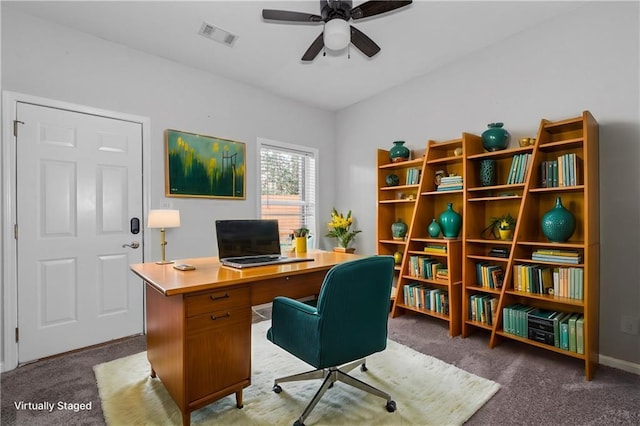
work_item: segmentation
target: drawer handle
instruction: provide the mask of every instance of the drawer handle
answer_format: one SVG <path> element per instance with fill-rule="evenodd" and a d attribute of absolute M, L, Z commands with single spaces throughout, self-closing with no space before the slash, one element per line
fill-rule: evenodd
<path fill-rule="evenodd" d="M 214 301 L 221 299 L 228 298 L 230 297 L 228 293 L 226 293 L 222 296 L 211 295 L 210 298 L 213 302 Z"/>
<path fill-rule="evenodd" d="M 228 311 L 226 314 L 219 316 L 216 317 L 215 315 L 211 315 L 211 320 L 216 320 L 221 318 L 230 317 L 230 313 Z"/>

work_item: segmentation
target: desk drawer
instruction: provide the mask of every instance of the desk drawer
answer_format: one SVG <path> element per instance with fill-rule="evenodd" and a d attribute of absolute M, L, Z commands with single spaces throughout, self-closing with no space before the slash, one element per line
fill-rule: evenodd
<path fill-rule="evenodd" d="M 229 329 L 233 326 L 239 323 L 246 324 L 251 322 L 252 310 L 248 307 L 242 308 L 224 310 L 219 310 L 205 314 L 193 317 L 187 319 L 187 331 L 188 335 L 191 335 L 221 327 L 225 329 Z"/>
<path fill-rule="evenodd" d="M 187 317 L 191 317 L 220 310 L 227 310 L 239 307 L 250 307 L 250 291 L 248 287 L 214 291 L 208 292 L 186 297 L 186 313 Z"/>

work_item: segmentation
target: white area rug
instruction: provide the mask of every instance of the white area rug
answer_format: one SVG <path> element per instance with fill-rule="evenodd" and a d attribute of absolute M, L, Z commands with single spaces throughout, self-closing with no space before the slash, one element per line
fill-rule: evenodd
<path fill-rule="evenodd" d="M 367 358 L 368 372 L 361 372 L 359 368 L 352 371 L 352 375 L 391 394 L 399 409 L 393 413 L 386 412 L 384 400 L 339 382 L 327 391 L 304 423 L 308 425 L 459 425 L 465 422 L 498 391 L 500 385 L 389 340 L 387 349 Z M 265 336 L 271 321 L 253 324 L 252 349 L 252 384 L 243 391 L 244 409 L 235 408 L 235 395 L 228 396 L 192 413 L 191 425 L 291 425 L 300 415 L 321 384 L 320 380 L 281 384 L 284 392 L 276 394 L 270 390 L 276 377 L 311 370 L 309 366 L 268 341 Z M 94 367 L 106 422 L 110 425 L 181 425 L 181 416 L 179 410 L 158 379 L 149 378 L 150 367 L 145 352 L 101 364 Z"/>

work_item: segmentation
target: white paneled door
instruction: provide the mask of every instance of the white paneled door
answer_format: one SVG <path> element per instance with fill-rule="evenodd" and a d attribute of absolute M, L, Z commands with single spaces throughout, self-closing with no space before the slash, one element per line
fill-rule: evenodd
<path fill-rule="evenodd" d="M 143 286 L 129 270 L 129 264 L 142 262 L 142 124 L 127 121 L 19 102 L 17 106 L 18 131 L 16 145 L 17 158 L 16 179 L 18 318 L 18 362 L 22 363 L 79 348 L 143 332 Z M 132 227 L 133 218 L 140 220 L 139 234 Z"/>

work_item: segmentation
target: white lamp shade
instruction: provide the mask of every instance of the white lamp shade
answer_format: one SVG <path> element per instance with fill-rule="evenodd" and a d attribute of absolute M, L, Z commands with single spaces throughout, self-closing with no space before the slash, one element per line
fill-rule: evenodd
<path fill-rule="evenodd" d="M 156 210 L 150 210 L 148 215 L 147 228 L 169 228 L 180 227 L 180 215 L 179 210 L 158 209 Z"/>
<path fill-rule="evenodd" d="M 335 18 L 327 22 L 324 27 L 324 34 L 323 38 L 325 47 L 331 50 L 340 50 L 346 48 L 350 42 L 350 27 L 347 21 L 337 18 Z"/>

